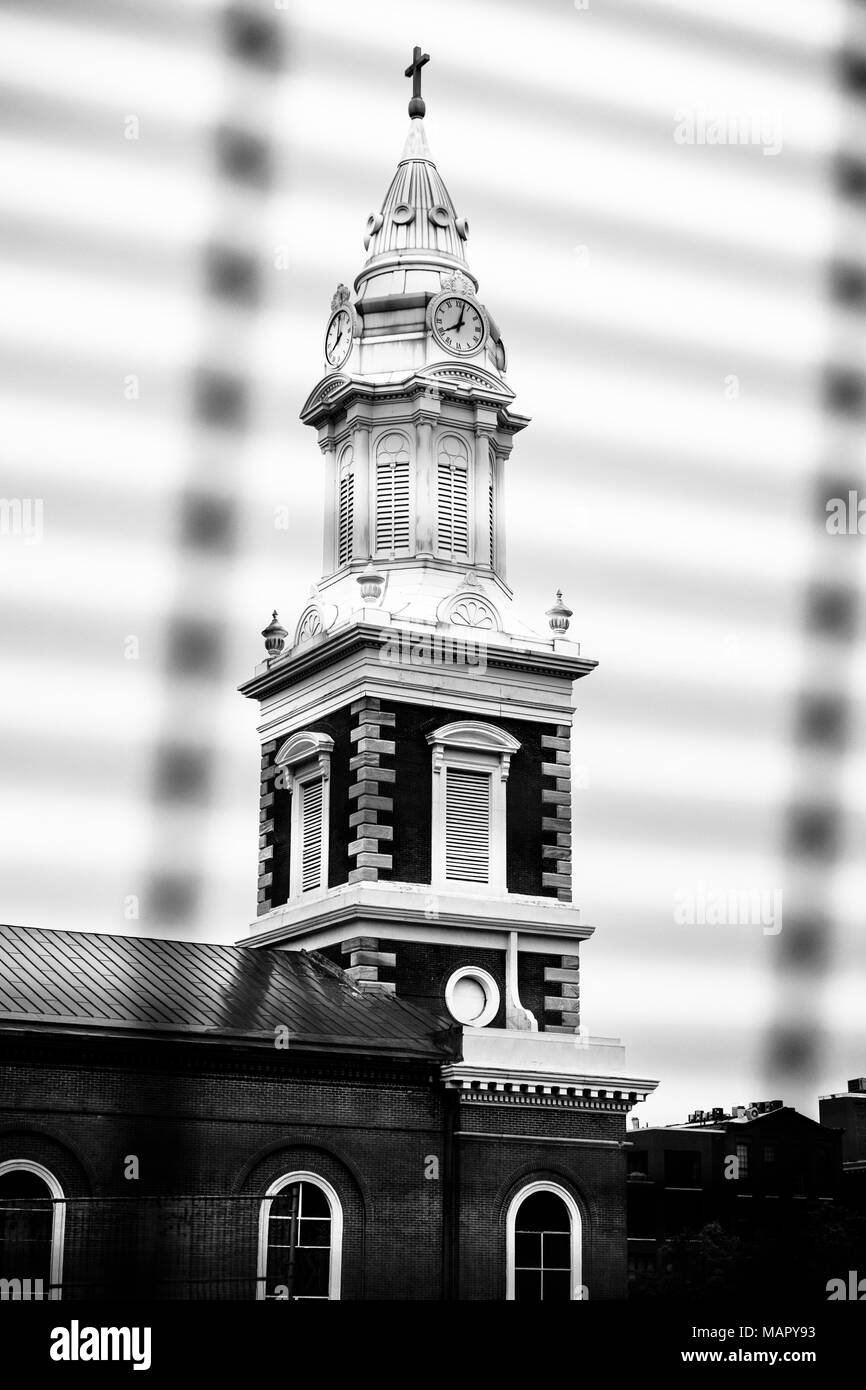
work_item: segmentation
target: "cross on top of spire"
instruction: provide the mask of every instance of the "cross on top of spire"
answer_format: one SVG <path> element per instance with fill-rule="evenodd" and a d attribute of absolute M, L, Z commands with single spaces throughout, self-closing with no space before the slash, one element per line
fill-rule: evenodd
<path fill-rule="evenodd" d="M 426 110 L 426 106 L 421 94 L 421 70 L 430 60 L 430 55 L 422 52 L 420 46 L 415 46 L 413 52 L 413 58 L 411 63 L 405 71 L 405 76 L 413 79 L 413 94 L 408 107 L 410 117 L 414 119 L 424 117 Z"/>

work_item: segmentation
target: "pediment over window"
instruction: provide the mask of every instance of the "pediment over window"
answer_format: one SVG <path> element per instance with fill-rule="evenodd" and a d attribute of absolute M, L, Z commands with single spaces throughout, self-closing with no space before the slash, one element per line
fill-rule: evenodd
<path fill-rule="evenodd" d="M 320 774 L 325 781 L 329 778 L 331 754 L 334 746 L 334 740 L 326 734 L 314 731 L 301 731 L 292 735 L 276 753 L 276 765 L 282 778 L 281 785 L 291 790 L 297 770 L 302 766 L 315 760 L 317 761 Z"/>
<path fill-rule="evenodd" d="M 505 782 L 508 778 L 511 758 L 521 747 L 520 742 L 510 734 L 496 726 L 477 721 L 461 720 L 442 726 L 427 735 L 427 741 L 433 750 L 433 769 L 435 773 L 441 772 L 446 752 L 455 751 L 495 755 L 499 758 L 501 778 Z"/>

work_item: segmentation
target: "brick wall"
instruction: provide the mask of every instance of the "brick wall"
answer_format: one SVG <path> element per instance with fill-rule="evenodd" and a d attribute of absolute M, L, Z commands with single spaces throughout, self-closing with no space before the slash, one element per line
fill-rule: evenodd
<path fill-rule="evenodd" d="M 505 1288 L 504 1216 L 509 1195 L 521 1184 L 549 1174 L 570 1185 L 586 1217 L 584 1278 L 592 1297 L 623 1297 L 625 1275 L 623 1150 L 546 1142 L 558 1138 L 623 1139 L 624 1117 L 602 1111 L 492 1104 L 456 1106 L 429 1063 L 318 1057 L 298 1051 L 108 1040 L 23 1042 L 0 1037 L 0 1158 L 35 1158 L 57 1175 L 70 1199 L 65 1267 L 68 1294 L 86 1295 L 103 1278 L 103 1293 L 131 1292 L 138 1269 L 140 1289 L 151 1276 L 206 1280 L 211 1297 L 253 1297 L 258 1201 L 274 1179 L 298 1168 L 318 1173 L 337 1189 L 345 1215 L 344 1298 L 438 1300 L 444 1295 L 447 1195 L 458 1202 L 460 1299 L 501 1299 Z M 197 1219 L 200 1208 L 174 1199 L 207 1193 L 209 1221 Z M 456 1164 L 449 1168 L 449 1115 L 454 1115 Z M 123 1177 L 129 1155 L 139 1158 L 139 1180 Z M 167 1210 L 173 1219 L 157 1229 L 153 1216 Z"/>

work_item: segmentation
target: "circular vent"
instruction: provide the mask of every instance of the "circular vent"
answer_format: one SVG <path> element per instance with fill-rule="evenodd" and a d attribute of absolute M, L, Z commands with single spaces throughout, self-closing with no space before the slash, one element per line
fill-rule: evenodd
<path fill-rule="evenodd" d="M 384 219 L 383 214 L 381 212 L 371 214 L 367 219 L 363 244 L 366 250 L 368 249 L 373 236 L 379 231 L 383 224 Z"/>
<path fill-rule="evenodd" d="M 461 217 L 456 219 L 455 226 L 458 234 L 463 241 L 467 240 L 469 235 L 469 224 L 467 219 Z"/>
<path fill-rule="evenodd" d="M 486 1027 L 498 1013 L 500 1002 L 500 993 L 497 983 L 488 972 L 477 967 L 463 967 L 452 974 L 446 986 L 445 995 L 446 1005 L 453 1018 L 463 1026 Z"/>
<path fill-rule="evenodd" d="M 437 205 L 429 209 L 428 216 L 429 220 L 435 225 L 443 228 L 449 225 L 451 218 L 448 208 L 443 205 Z"/>
<path fill-rule="evenodd" d="M 412 222 L 415 216 L 415 209 L 404 202 L 395 206 L 392 215 L 393 221 L 399 225 L 404 225 Z"/>

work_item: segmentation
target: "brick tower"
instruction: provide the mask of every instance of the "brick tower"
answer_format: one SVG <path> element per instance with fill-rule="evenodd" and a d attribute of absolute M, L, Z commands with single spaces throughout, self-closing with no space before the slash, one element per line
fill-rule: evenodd
<path fill-rule="evenodd" d="M 409 136 L 379 211 L 368 217 L 364 241 L 367 257 L 351 291 L 338 284 L 324 331 L 325 372 L 305 402 L 300 418 L 316 430 L 326 476 L 323 574 L 288 632 L 276 617 L 264 631 L 267 658 L 240 690 L 260 703 L 262 747 L 258 913 L 247 946 L 322 952 L 344 968 L 361 990 L 405 998 L 463 1026 L 462 1059 L 442 1069 L 457 1106 L 505 1105 L 534 1111 L 536 1124 L 554 1134 L 565 1112 L 579 1112 L 581 1143 L 621 1146 L 626 1112 L 656 1084 L 628 1077 L 618 1041 L 588 1039 L 580 1024 L 579 949 L 592 932 L 573 903 L 570 752 L 574 684 L 596 667 L 566 635 L 571 614 L 558 593 L 541 634 L 517 617 L 506 569 L 505 480 L 515 436 L 530 422 L 514 410 L 502 336 L 466 260 L 468 221 L 454 204 L 428 148 L 420 88 L 421 53 L 415 50 Z"/>

